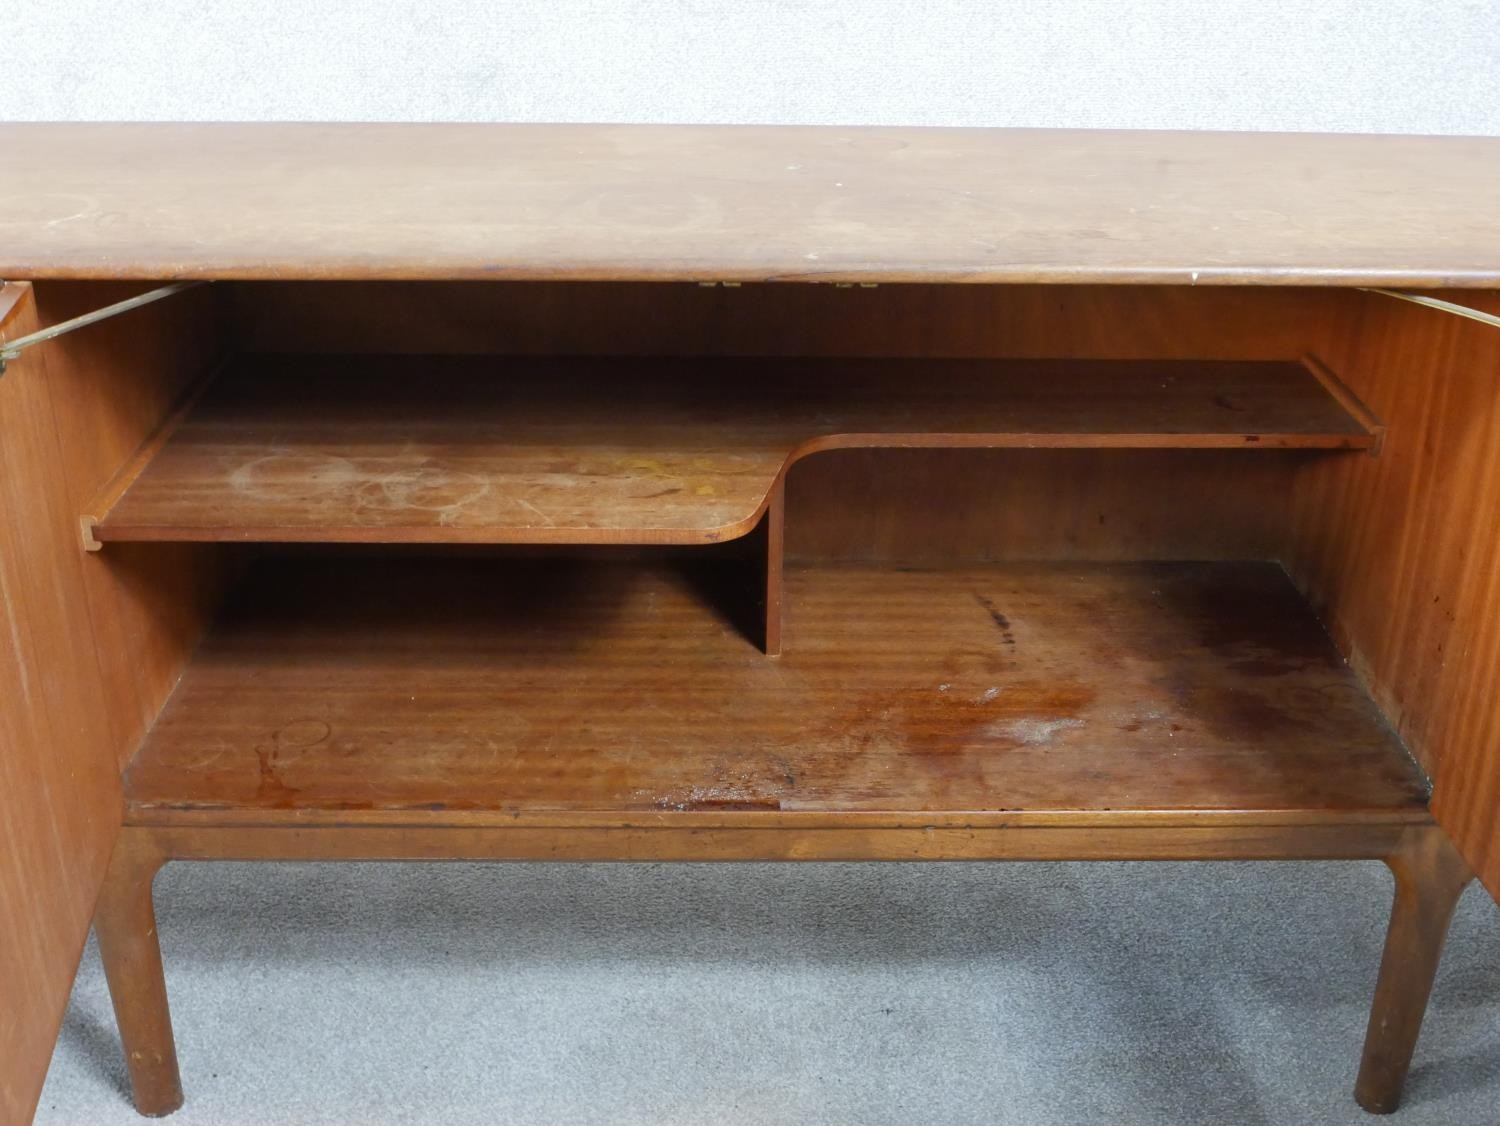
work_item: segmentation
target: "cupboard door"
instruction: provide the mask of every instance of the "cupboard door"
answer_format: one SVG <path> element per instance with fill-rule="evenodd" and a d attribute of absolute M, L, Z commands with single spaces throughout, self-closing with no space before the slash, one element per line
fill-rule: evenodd
<path fill-rule="evenodd" d="M 136 314 L 26 351 L 0 377 L 0 1062 L 0 1122 L 28 1121 L 39 1094 L 104 871 L 122 819 L 120 769 L 164 699 L 202 625 L 196 608 L 205 605 L 211 585 L 202 555 L 189 549 L 145 550 L 103 562 L 80 548 L 79 508 L 148 434 L 193 373 L 203 369 L 212 346 L 207 306 L 201 302 Z M 36 292 L 26 283 L 0 287 L 0 339 L 12 339 L 132 292 L 120 286 L 55 284 Z"/>
<path fill-rule="evenodd" d="M 45 376 L 46 354 L 35 349 L 10 363 L 0 383 L 0 599 L 4 612 L 0 646 L 0 810 L 0 914 L 6 932 L 0 944 L 0 1054 L 5 1063 L 0 1119 L 24 1122 L 32 1111 L 120 818 L 120 792 L 111 719 L 97 704 L 102 671 L 94 647 L 83 583 L 84 560 L 77 551 L 55 416 L 57 407 Z M 14 302 L 3 330 L 7 339 L 37 328 L 29 287 L 6 285 L 6 299 Z"/>
<path fill-rule="evenodd" d="M 1500 895 L 1500 515 L 1500 328 L 1379 295 L 1366 295 L 1339 371 L 1356 394 L 1388 427 L 1379 458 L 1326 459 L 1310 464 L 1293 486 L 1294 541 L 1287 568 L 1324 614 L 1331 631 L 1382 709 L 1433 777 L 1432 811 L 1493 895 Z M 1491 313 L 1500 313 L 1500 292 L 1434 294 Z"/>

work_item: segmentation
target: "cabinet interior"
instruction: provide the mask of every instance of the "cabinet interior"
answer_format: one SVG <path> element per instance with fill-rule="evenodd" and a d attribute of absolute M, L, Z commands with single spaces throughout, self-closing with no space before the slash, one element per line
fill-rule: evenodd
<path fill-rule="evenodd" d="M 873 824 L 1094 823 L 1145 818 L 1401 824 L 1426 819 L 1427 778 L 1318 617 L 1325 603 L 1295 571 L 1299 496 L 1332 462 L 1372 473 L 1389 428 L 1343 376 L 1365 299 L 1330 290 L 904 285 L 885 286 L 550 283 L 224 283 L 187 302 L 213 356 L 182 376 L 170 407 L 79 512 L 82 544 L 107 569 L 170 551 L 176 566 L 142 570 L 164 614 L 186 569 L 222 591 L 223 612 L 182 655 L 181 676 L 123 766 L 127 825 L 448 823 L 520 816 L 577 823 L 674 811 L 733 826 L 830 816 Z"/>

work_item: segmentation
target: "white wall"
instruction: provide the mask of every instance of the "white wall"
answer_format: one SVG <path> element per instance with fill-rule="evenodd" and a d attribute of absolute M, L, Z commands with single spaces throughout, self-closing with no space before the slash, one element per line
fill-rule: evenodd
<path fill-rule="evenodd" d="M 1500 0 L 1042 0 L 1033 3 L 885 0 L 293 0 L 8 0 L 0 21 L 0 119 L 250 119 L 780 122 L 1272 129 L 1500 134 Z"/>

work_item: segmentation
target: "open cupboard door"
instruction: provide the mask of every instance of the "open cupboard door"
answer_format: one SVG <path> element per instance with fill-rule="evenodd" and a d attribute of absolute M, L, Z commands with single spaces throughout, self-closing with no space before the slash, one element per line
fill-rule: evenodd
<path fill-rule="evenodd" d="M 188 302 L 149 311 L 26 351 L 0 375 L 0 743 L 0 1060 L 0 1123 L 29 1121 L 42 1085 L 101 884 L 121 823 L 120 768 L 165 698 L 198 631 L 192 599 L 166 617 L 153 611 L 145 573 L 175 568 L 182 590 L 207 593 L 193 555 L 179 548 L 122 554 L 106 562 L 79 550 L 78 508 L 150 432 L 187 377 L 205 367 L 211 348 L 206 304 Z M 0 340 L 11 340 L 135 291 L 118 285 L 54 284 L 35 293 L 29 284 L 9 283 L 0 288 Z"/>
<path fill-rule="evenodd" d="M 1380 458 L 1310 461 L 1294 486 L 1291 543 L 1284 562 L 1381 708 L 1433 779 L 1432 811 L 1489 892 L 1500 896 L 1500 436 L 1500 327 L 1377 294 L 1362 295 L 1340 374 L 1368 408 L 1389 424 Z M 1490 314 L 1500 314 L 1500 294 L 1487 291 L 1445 295 L 1449 301 Z"/>

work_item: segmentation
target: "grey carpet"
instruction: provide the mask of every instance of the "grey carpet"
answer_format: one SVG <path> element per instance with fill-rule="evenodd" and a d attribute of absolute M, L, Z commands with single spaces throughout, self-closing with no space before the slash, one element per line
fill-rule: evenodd
<path fill-rule="evenodd" d="M 786 1123 L 1201 1124 L 1370 1123 L 1349 1097 L 1389 901 L 1390 878 L 1380 864 L 886 864 L 882 865 L 170 865 L 157 880 L 159 919 L 187 1098 L 175 1124 L 298 1123 Z M 1460 906 L 1399 1124 L 1500 1123 L 1500 909 L 1472 888 Z M 139 1123 L 128 1105 L 124 1073 L 96 951 L 86 953 L 40 1105 L 38 1123 Z"/>

